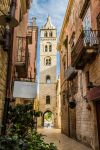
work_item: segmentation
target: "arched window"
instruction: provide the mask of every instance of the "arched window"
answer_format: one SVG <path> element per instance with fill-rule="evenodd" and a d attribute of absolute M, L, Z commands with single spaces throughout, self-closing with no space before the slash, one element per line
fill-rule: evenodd
<path fill-rule="evenodd" d="M 50 43 L 49 48 L 49 52 L 53 51 L 52 50 L 52 45 Z"/>
<path fill-rule="evenodd" d="M 45 64 L 46 66 L 50 66 L 51 64 L 51 57 L 46 57 L 45 60 Z"/>
<path fill-rule="evenodd" d="M 51 79 L 49 75 L 47 75 L 46 78 L 46 83 L 49 83 L 47 84 L 51 83 Z"/>
<path fill-rule="evenodd" d="M 48 94 L 46 97 L 46 104 L 50 104 L 50 96 Z"/>
<path fill-rule="evenodd" d="M 49 34 L 50 37 L 52 37 L 52 30 Z"/>
<path fill-rule="evenodd" d="M 47 31 L 45 31 L 44 36 L 45 37 L 49 36 L 48 35 Z"/>
<path fill-rule="evenodd" d="M 49 51 L 48 50 L 48 46 L 46 44 L 45 46 L 45 52 Z"/>

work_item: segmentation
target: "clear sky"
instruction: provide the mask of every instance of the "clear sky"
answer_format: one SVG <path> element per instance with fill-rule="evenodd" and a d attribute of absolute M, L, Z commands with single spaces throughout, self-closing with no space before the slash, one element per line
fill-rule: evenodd
<path fill-rule="evenodd" d="M 45 24 L 47 16 L 49 15 L 51 18 L 52 23 L 55 27 L 56 25 L 57 31 L 57 38 L 59 38 L 59 36 L 62 25 L 65 13 L 67 6 L 68 0 L 33 0 L 30 11 L 29 12 L 29 19 L 30 23 L 32 21 L 32 17 L 36 17 L 37 18 L 36 20 L 38 28 L 39 26 L 39 30 L 40 32 L 40 28 Z M 37 56 L 37 73 L 39 73 L 39 52 L 40 48 L 39 43 L 39 38 L 41 37 L 38 37 L 38 41 Z M 59 74 L 59 54 L 57 54 L 57 74 Z"/>

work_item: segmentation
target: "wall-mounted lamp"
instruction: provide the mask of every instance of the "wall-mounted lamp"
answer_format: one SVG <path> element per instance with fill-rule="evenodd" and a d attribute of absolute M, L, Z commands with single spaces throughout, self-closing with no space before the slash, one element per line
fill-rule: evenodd
<path fill-rule="evenodd" d="M 73 98 L 72 97 L 70 101 L 69 99 L 69 104 L 68 104 L 71 109 L 74 109 L 76 106 L 76 100 Z"/>
<path fill-rule="evenodd" d="M 4 14 L 0 16 L 0 24 L 1 26 L 5 26 L 6 28 L 7 24 L 8 23 L 10 28 L 13 28 L 17 26 L 18 25 L 18 21 L 13 17 L 10 17 L 12 16 L 8 13 L 7 15 Z"/>
<path fill-rule="evenodd" d="M 89 89 L 100 86 L 100 85 L 94 85 L 93 82 L 89 82 L 87 88 Z"/>

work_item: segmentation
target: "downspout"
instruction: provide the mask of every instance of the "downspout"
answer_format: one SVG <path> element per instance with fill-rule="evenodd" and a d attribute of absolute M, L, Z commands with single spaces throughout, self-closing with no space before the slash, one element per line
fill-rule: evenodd
<path fill-rule="evenodd" d="M 70 138 L 70 118 L 69 105 L 68 103 L 68 106 L 67 105 L 68 109 L 68 135 Z M 66 36 L 67 40 L 67 49 L 66 47 L 67 51 L 66 53 L 67 55 L 67 70 L 68 68 L 68 36 Z M 68 94 L 69 95 L 69 81 L 67 81 L 67 86 Z M 69 96 L 68 95 L 67 97 L 68 102 L 69 103 Z"/>
<path fill-rule="evenodd" d="M 11 85 L 12 79 L 11 81 L 12 75 L 11 77 L 12 69 L 12 60 L 13 44 L 13 31 L 15 30 L 11 29 L 10 28 L 10 22 L 12 17 L 15 17 L 15 12 L 16 8 L 17 0 L 12 0 L 10 7 L 10 9 L 8 13 L 10 15 L 10 19 L 8 20 L 7 25 L 5 31 L 5 37 L 6 41 L 4 50 L 9 50 L 7 51 L 8 55 L 8 58 L 7 63 L 8 61 L 7 70 L 6 87 L 6 94 L 4 108 L 3 116 L 2 125 L 1 134 L 4 135 L 6 134 L 6 128 L 8 117 L 9 106 L 11 98 Z"/>

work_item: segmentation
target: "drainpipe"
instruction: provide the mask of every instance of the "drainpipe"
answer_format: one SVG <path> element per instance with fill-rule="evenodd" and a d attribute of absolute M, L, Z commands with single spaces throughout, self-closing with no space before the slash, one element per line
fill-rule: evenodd
<path fill-rule="evenodd" d="M 13 43 L 13 28 L 11 31 L 10 26 L 10 24 L 11 18 L 15 16 L 16 5 L 17 1 L 16 3 L 17 0 L 12 0 L 10 7 L 9 13 L 8 14 L 10 15 L 10 19 L 6 21 L 8 22 L 7 23 L 5 31 L 5 42 L 6 40 L 4 50 L 6 50 L 8 54 L 8 58 L 7 63 L 8 61 L 7 71 L 6 86 L 6 94 L 4 108 L 3 116 L 2 125 L 1 134 L 4 135 L 6 134 L 6 127 L 7 129 L 6 125 L 7 127 L 8 114 L 9 106 L 11 98 L 11 80 L 12 64 L 12 59 Z"/>
<path fill-rule="evenodd" d="M 68 135 L 70 138 L 70 116 L 69 103 L 68 106 Z M 67 47 L 67 70 L 68 68 L 68 45 Z M 68 93 L 69 95 L 69 81 L 67 81 L 67 85 Z M 69 102 L 69 96 L 67 98 L 68 100 L 68 104 Z M 68 42 L 68 36 L 66 36 L 67 40 Z"/>

